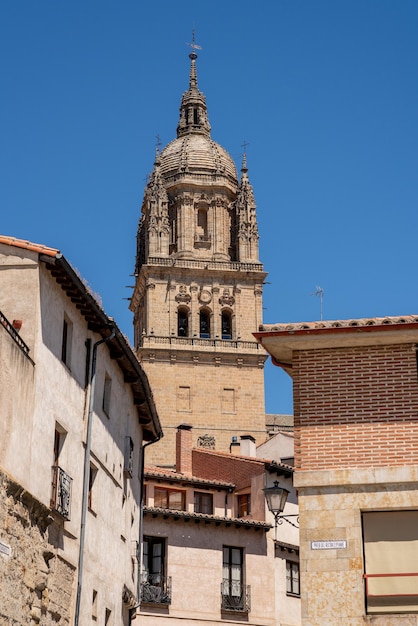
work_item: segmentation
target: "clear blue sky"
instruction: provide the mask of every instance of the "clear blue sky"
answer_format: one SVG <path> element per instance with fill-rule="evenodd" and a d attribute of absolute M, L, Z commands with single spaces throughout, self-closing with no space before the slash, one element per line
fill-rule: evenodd
<path fill-rule="evenodd" d="M 418 4 L 417 0 L 282 0 L 189 2 L 164 0 L 158 2 L 89 0 L 66 2 L 48 0 L 3 0 L 0 4 L 0 196 L 1 233 L 57 247 L 101 297 L 106 311 L 131 338 L 132 317 L 127 307 L 134 266 L 136 230 L 146 176 L 152 169 L 157 133 L 165 145 L 175 137 L 181 93 L 187 88 L 189 64 L 187 45 L 194 25 L 197 43 L 202 46 L 198 61 L 199 88 L 206 94 L 213 138 L 227 149 L 240 167 L 243 141 L 247 140 L 249 175 L 255 191 L 261 237 L 261 258 L 269 275 L 264 297 L 264 322 L 312 321 L 319 318 L 319 299 L 311 295 L 319 285 L 325 290 L 323 314 L 327 320 L 418 313 L 417 299 L 418 145 Z M 269 412 L 292 412 L 290 380 L 271 365 L 266 374 L 266 407 Z"/>

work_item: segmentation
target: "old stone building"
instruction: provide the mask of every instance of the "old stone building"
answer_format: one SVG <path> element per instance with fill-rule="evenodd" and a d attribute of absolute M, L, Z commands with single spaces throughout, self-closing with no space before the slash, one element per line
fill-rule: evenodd
<path fill-rule="evenodd" d="M 417 357 L 418 335 L 418 316 L 329 321 L 298 324 L 263 325 L 256 335 L 277 364 L 292 376 L 294 388 L 295 436 L 295 485 L 298 489 L 300 513 L 300 547 L 303 626 L 332 626 L 336 624 L 386 626 L 416 626 L 418 622 L 418 409 Z"/>
<path fill-rule="evenodd" d="M 266 355 L 252 335 L 262 321 L 262 286 L 266 275 L 259 260 L 256 209 L 252 187 L 249 181 L 245 155 L 239 180 L 234 162 L 223 147 L 212 140 L 205 97 L 198 88 L 196 66 L 197 55 L 194 48 L 190 56 L 189 88 L 182 97 L 176 138 L 156 155 L 154 168 L 145 190 L 137 237 L 136 282 L 131 304 L 134 313 L 135 347 L 150 381 L 164 429 L 165 438 L 150 450 L 150 459 L 161 465 L 173 466 L 174 435 L 176 426 L 183 421 L 192 422 L 195 442 L 227 451 L 232 438 L 246 432 L 259 439 L 265 428 L 263 367 Z"/>
<path fill-rule="evenodd" d="M 138 599 L 142 446 L 157 439 L 162 433 L 148 381 L 136 357 L 115 322 L 106 315 L 85 284 L 58 250 L 9 237 L 0 236 L 0 360 L 0 608 L 0 625 L 80 626 L 93 623 L 109 626 L 129 626 Z"/>

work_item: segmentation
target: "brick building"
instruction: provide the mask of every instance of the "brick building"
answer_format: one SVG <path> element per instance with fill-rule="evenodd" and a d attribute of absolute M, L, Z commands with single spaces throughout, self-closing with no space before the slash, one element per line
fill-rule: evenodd
<path fill-rule="evenodd" d="M 329 626 L 337 624 L 388 626 L 418 625 L 418 394 L 417 368 L 418 316 L 313 323 L 266 325 L 255 335 L 272 357 L 273 361 L 292 376 L 294 389 L 295 451 L 295 485 L 299 493 L 301 557 L 302 621 L 303 626 Z"/>
<path fill-rule="evenodd" d="M 196 54 L 194 50 L 190 55 L 189 87 L 182 97 L 176 138 L 156 155 L 154 168 L 145 190 L 137 236 L 136 281 L 130 307 L 134 314 L 135 348 L 150 381 L 164 429 L 164 439 L 149 451 L 149 459 L 161 465 L 174 466 L 174 439 L 176 426 L 183 421 L 192 422 L 195 443 L 210 440 L 217 450 L 228 450 L 232 438 L 248 432 L 258 440 L 265 429 L 264 387 L 263 368 L 266 355 L 252 335 L 262 321 L 262 286 L 266 275 L 258 256 L 258 233 L 254 195 L 249 181 L 245 154 L 239 180 L 234 162 L 224 148 L 212 139 L 205 98 L 197 85 Z"/>

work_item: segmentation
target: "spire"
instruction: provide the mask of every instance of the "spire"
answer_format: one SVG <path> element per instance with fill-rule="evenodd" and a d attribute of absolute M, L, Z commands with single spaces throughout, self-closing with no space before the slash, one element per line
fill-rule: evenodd
<path fill-rule="evenodd" d="M 189 80 L 189 89 L 183 94 L 180 109 L 180 118 L 177 130 L 177 138 L 191 133 L 203 134 L 210 137 L 210 126 L 207 115 L 206 99 L 202 92 L 199 91 L 198 87 L 196 63 L 198 56 L 195 50 L 201 50 L 201 47 L 195 43 L 194 29 L 192 32 L 192 41 L 189 45 L 192 51 L 189 56 L 191 62 Z"/>
<path fill-rule="evenodd" d="M 256 207 L 252 185 L 249 180 L 248 174 L 246 148 L 249 144 L 245 140 L 243 145 L 244 149 L 241 172 L 242 173 L 236 204 L 236 210 L 238 230 L 238 257 L 241 262 L 258 262 L 258 229 L 256 215 Z"/>

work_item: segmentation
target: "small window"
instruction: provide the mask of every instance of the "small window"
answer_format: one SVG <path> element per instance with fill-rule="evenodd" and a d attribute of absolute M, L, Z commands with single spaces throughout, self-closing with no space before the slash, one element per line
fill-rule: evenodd
<path fill-rule="evenodd" d="M 299 568 L 299 563 L 291 561 L 286 561 L 286 591 L 288 595 L 293 595 L 300 596 Z"/>
<path fill-rule="evenodd" d="M 107 608 L 105 610 L 105 626 L 110 626 L 111 624 L 111 610 Z"/>
<path fill-rule="evenodd" d="M 97 592 L 94 588 L 92 594 L 92 619 L 93 621 L 97 621 Z"/>
<path fill-rule="evenodd" d="M 92 512 L 93 510 L 94 501 L 93 494 L 93 487 L 97 474 L 97 468 L 91 464 L 90 465 L 89 474 L 88 495 L 88 507 Z"/>
<path fill-rule="evenodd" d="M 238 517 L 244 517 L 251 514 L 251 494 L 247 493 L 249 494 L 242 494 L 238 495 Z"/>
<path fill-rule="evenodd" d="M 109 417 L 110 415 L 110 407 L 111 393 L 112 381 L 110 377 L 106 373 L 105 377 L 103 391 L 102 408 L 105 414 Z"/>
<path fill-rule="evenodd" d="M 134 447 L 132 438 L 130 436 L 126 436 L 125 439 L 124 463 L 124 475 L 128 478 L 132 478 L 133 474 L 133 469 L 134 455 L 133 453 Z"/>
<path fill-rule="evenodd" d="M 71 365 L 71 359 L 72 337 L 72 332 L 73 326 L 71 321 L 64 315 L 62 335 L 62 342 L 61 359 L 64 364 L 70 369 Z"/>
<path fill-rule="evenodd" d="M 195 492 L 194 495 L 194 513 L 200 513 L 212 515 L 213 513 L 213 495 L 209 493 Z"/>
<path fill-rule="evenodd" d="M 232 317 L 230 312 L 228 311 L 223 311 L 222 314 L 222 339 L 227 340 L 231 340 L 232 338 Z"/>
<path fill-rule="evenodd" d="M 154 506 L 158 508 L 163 508 L 177 510 L 185 510 L 185 491 L 167 489 L 161 488 L 155 488 L 154 493 Z"/>
<path fill-rule="evenodd" d="M 187 309 L 179 309 L 178 312 L 178 336 L 181 337 L 188 337 L 189 332 L 188 331 L 188 313 Z"/>
<path fill-rule="evenodd" d="M 201 310 L 200 313 L 200 337 L 203 338 L 210 338 L 210 315 L 208 311 L 206 310 Z"/>

